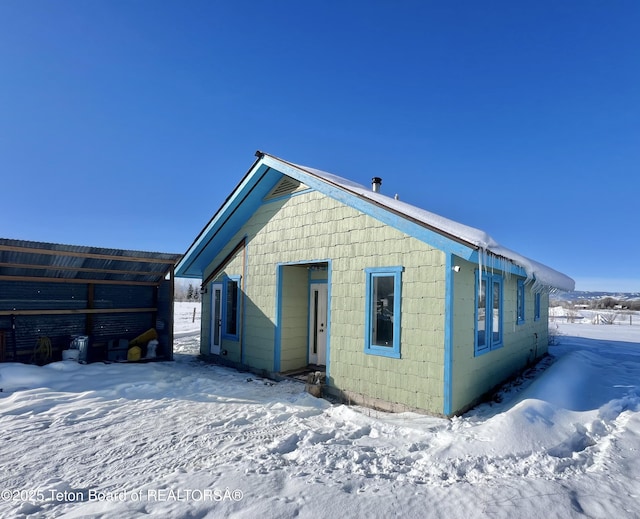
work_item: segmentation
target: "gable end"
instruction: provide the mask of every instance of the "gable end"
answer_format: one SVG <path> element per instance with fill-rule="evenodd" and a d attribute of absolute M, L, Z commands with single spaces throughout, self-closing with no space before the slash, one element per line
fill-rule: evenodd
<path fill-rule="evenodd" d="M 305 184 L 295 179 L 285 175 L 263 199 L 267 201 L 283 197 L 288 196 L 294 193 L 309 189 Z"/>

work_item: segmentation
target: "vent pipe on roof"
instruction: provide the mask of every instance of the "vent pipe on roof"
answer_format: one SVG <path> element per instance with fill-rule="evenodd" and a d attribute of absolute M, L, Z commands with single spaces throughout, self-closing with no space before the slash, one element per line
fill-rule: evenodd
<path fill-rule="evenodd" d="M 380 187 L 382 183 L 382 178 L 378 177 L 373 177 L 372 180 L 372 190 L 377 193 L 380 192 Z"/>

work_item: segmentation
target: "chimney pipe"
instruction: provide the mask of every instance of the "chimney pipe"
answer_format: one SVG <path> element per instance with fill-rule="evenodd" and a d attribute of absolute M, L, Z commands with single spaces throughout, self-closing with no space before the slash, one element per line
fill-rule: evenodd
<path fill-rule="evenodd" d="M 382 183 L 382 178 L 378 177 L 373 177 L 372 180 L 372 190 L 377 193 L 380 192 L 380 187 Z"/>

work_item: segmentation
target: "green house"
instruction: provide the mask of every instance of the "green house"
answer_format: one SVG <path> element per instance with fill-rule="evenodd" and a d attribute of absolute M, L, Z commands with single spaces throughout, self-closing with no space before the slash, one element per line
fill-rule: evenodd
<path fill-rule="evenodd" d="M 413 410 L 449 416 L 466 410 L 494 387 L 548 351 L 548 294 L 555 290 L 574 290 L 574 281 L 568 277 L 501 246 L 482 231 L 455 222 L 379 193 L 380 178 L 369 188 L 337 176 L 258 152 L 256 161 L 190 247 L 176 268 L 176 276 L 202 280 L 201 354 L 221 363 L 271 376 L 317 370 L 326 372 L 325 390 L 347 401 L 392 410 Z"/>

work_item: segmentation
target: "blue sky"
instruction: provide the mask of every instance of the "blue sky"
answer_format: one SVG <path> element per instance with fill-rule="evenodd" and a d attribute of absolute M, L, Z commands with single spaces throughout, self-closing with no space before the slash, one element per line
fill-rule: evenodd
<path fill-rule="evenodd" d="M 251 165 L 257 149 L 368 185 L 372 176 L 383 177 L 382 191 L 428 210 L 489 232 L 499 243 L 574 277 L 579 290 L 640 291 L 639 187 L 640 143 L 640 3 L 636 1 L 415 1 L 148 1 L 144 0 L 78 1 L 4 0 L 0 2 L 0 237 L 183 253 Z"/>

